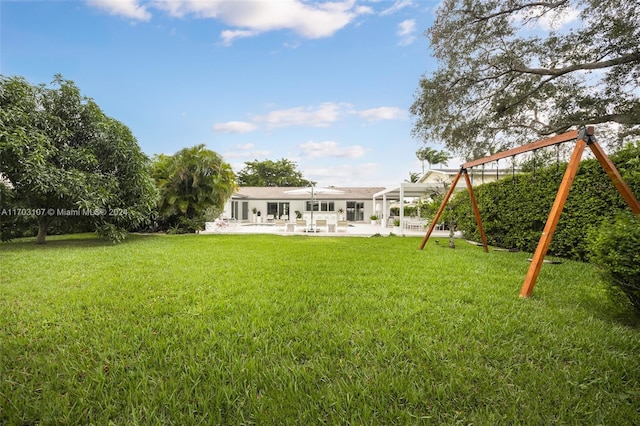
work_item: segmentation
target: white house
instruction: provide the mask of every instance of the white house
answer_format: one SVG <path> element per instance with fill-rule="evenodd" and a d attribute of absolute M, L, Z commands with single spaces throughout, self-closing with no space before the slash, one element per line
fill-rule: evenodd
<path fill-rule="evenodd" d="M 240 187 L 227 203 L 222 217 L 235 219 L 242 222 L 265 222 L 282 218 L 291 221 L 296 219 L 296 212 L 300 213 L 301 217 L 308 220 L 313 210 L 314 220 L 326 219 L 328 223 L 335 223 L 341 219 L 353 222 L 359 222 L 368 221 L 370 216 L 375 214 L 373 195 L 385 188 L 379 187 L 333 187 L 327 188 L 330 192 L 324 193 L 323 188 L 314 189 L 313 200 L 310 192 L 305 192 L 304 188 L 288 187 Z"/>

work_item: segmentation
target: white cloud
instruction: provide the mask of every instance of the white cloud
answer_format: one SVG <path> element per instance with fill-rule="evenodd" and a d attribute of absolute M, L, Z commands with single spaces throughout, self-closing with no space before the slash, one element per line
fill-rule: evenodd
<path fill-rule="evenodd" d="M 325 102 L 317 106 L 296 107 L 271 111 L 264 115 L 253 116 L 250 121 L 233 121 L 216 123 L 212 126 L 214 131 L 225 133 L 246 133 L 258 130 L 261 124 L 270 129 L 296 126 L 327 127 L 344 117 L 348 115 L 355 115 L 369 122 L 375 122 L 385 120 L 398 120 L 407 118 L 407 112 L 397 107 L 380 107 L 363 110 L 356 110 L 348 103 Z"/>
<path fill-rule="evenodd" d="M 411 44 L 417 39 L 415 34 L 416 30 L 416 21 L 412 19 L 408 19 L 401 22 L 398 26 L 397 35 L 402 38 L 399 43 L 402 46 L 406 46 Z"/>
<path fill-rule="evenodd" d="M 254 124 L 249 122 L 239 121 L 229 121 L 231 122 L 217 123 L 213 124 L 213 130 L 217 132 L 228 133 L 245 133 L 254 131 L 259 127 Z"/>
<path fill-rule="evenodd" d="M 358 111 L 354 111 L 353 113 L 370 122 L 385 120 L 390 120 L 401 119 L 405 118 L 407 114 L 406 111 L 396 107 L 379 107 Z"/>
<path fill-rule="evenodd" d="M 546 15 L 540 20 L 540 24 L 544 30 L 557 30 L 577 20 L 580 14 L 579 10 L 572 8 L 565 10 L 560 12 L 556 14 L 550 14 Z"/>
<path fill-rule="evenodd" d="M 544 10 L 542 7 L 534 7 L 513 15 L 510 20 L 531 29 L 540 29 L 546 31 L 551 31 L 558 30 L 568 25 L 577 20 L 580 14 L 579 10 L 572 7 L 566 8 L 560 8 L 549 11 L 542 16 L 537 18 Z"/>
<path fill-rule="evenodd" d="M 379 14 L 382 15 L 389 15 L 397 12 L 402 9 L 406 7 L 414 6 L 414 4 L 412 0 L 396 0 L 392 6 L 384 10 Z"/>
<path fill-rule="evenodd" d="M 87 3 L 112 15 L 122 16 L 136 20 L 145 21 L 149 21 L 151 18 L 151 13 L 143 6 L 139 5 L 138 0 L 88 0 Z"/>
<path fill-rule="evenodd" d="M 317 181 L 319 187 L 338 186 L 374 186 L 378 185 L 375 181 L 379 179 L 380 165 L 376 163 L 369 163 L 355 164 L 351 163 L 338 166 L 316 166 L 300 167 L 305 177 L 310 180 Z M 358 173 L 354 174 L 355 169 Z"/>
<path fill-rule="evenodd" d="M 237 38 L 245 38 L 252 37 L 258 34 L 257 32 L 248 30 L 223 30 L 220 36 L 223 40 L 223 44 L 227 46 L 231 45 L 233 41 Z"/>
<path fill-rule="evenodd" d="M 243 150 L 250 150 L 254 148 L 255 146 L 255 144 L 251 143 L 247 143 L 245 144 L 241 144 L 236 146 L 236 148 Z"/>
<path fill-rule="evenodd" d="M 266 115 L 254 117 L 254 122 L 264 123 L 271 128 L 275 128 L 293 126 L 302 126 L 325 127 L 339 119 L 341 111 L 343 105 L 334 103 L 323 103 L 318 107 L 297 107 L 288 109 L 271 111 Z"/>
<path fill-rule="evenodd" d="M 229 44 L 236 38 L 254 36 L 264 32 L 280 30 L 291 30 L 303 37 L 313 39 L 331 36 L 349 24 L 359 16 L 372 13 L 371 8 L 357 5 L 355 0 L 349 0 L 328 2 L 297 0 L 283 0 L 273 1 L 251 0 L 240 1 L 234 0 L 160 0 L 147 3 L 151 7 L 162 10 L 172 16 L 179 17 L 190 15 L 205 19 L 217 19 L 233 28 L 221 32 L 222 43 Z M 139 8 L 137 0 L 98 0 L 111 5 L 105 10 L 115 10 L 119 2 Z M 142 19 L 142 17 L 130 16 L 136 19 Z M 149 20 L 149 16 L 143 20 Z"/>
<path fill-rule="evenodd" d="M 230 158 L 238 158 L 247 159 L 247 161 L 251 161 L 253 159 L 262 158 L 266 158 L 271 155 L 271 151 L 267 150 L 261 150 L 255 149 L 255 145 L 252 143 L 248 143 L 246 144 L 238 145 L 233 149 L 222 154 L 225 159 Z M 244 167 L 243 164 L 240 169 Z"/>
<path fill-rule="evenodd" d="M 300 42 L 296 42 L 288 43 L 290 42 L 285 42 L 283 45 L 283 47 L 291 49 L 296 49 L 300 47 L 301 45 L 301 43 Z"/>
<path fill-rule="evenodd" d="M 331 141 L 315 142 L 311 141 L 299 145 L 302 150 L 302 156 L 310 158 L 332 157 L 345 158 L 351 159 L 360 157 L 364 155 L 365 151 L 361 146 L 357 145 L 341 148 L 337 142 Z"/>

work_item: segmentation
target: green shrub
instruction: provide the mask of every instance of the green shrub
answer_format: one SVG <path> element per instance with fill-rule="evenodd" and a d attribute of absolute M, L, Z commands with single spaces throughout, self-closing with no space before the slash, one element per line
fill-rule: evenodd
<path fill-rule="evenodd" d="M 630 213 L 618 215 L 613 224 L 603 224 L 589 246 L 591 262 L 599 266 L 603 278 L 614 290 L 618 289 L 625 294 L 634 308 L 640 313 L 640 220 Z"/>

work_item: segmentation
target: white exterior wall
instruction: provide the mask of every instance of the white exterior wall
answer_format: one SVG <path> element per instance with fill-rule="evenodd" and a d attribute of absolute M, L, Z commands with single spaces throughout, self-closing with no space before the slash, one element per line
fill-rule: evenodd
<path fill-rule="evenodd" d="M 239 205 L 239 213 L 241 216 L 242 206 L 242 202 L 248 202 L 248 221 L 253 221 L 253 207 L 261 212 L 262 221 L 266 220 L 267 202 L 288 202 L 290 206 L 289 221 L 295 220 L 295 211 L 298 210 L 303 214 L 303 218 L 310 217 L 310 212 L 304 211 L 307 200 L 288 200 L 284 199 L 272 200 L 254 200 L 230 199 L 225 205 L 222 217 L 229 218 L 232 216 L 232 202 L 237 201 Z M 331 223 L 335 223 L 341 215 L 344 221 L 347 217 L 346 206 L 347 200 L 334 200 L 336 212 L 314 212 L 314 221 L 317 219 L 324 219 Z M 375 207 L 373 202 L 370 198 L 369 200 L 348 200 L 362 202 L 364 205 L 363 221 L 369 221 L 369 217 L 375 213 L 374 210 Z M 338 209 L 342 209 L 344 213 L 338 213 Z"/>

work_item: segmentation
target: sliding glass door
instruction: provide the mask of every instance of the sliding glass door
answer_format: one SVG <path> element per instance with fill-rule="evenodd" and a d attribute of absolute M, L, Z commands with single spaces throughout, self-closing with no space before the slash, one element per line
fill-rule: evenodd
<path fill-rule="evenodd" d="M 364 202 L 352 201 L 346 201 L 346 217 L 348 221 L 364 221 Z"/>

